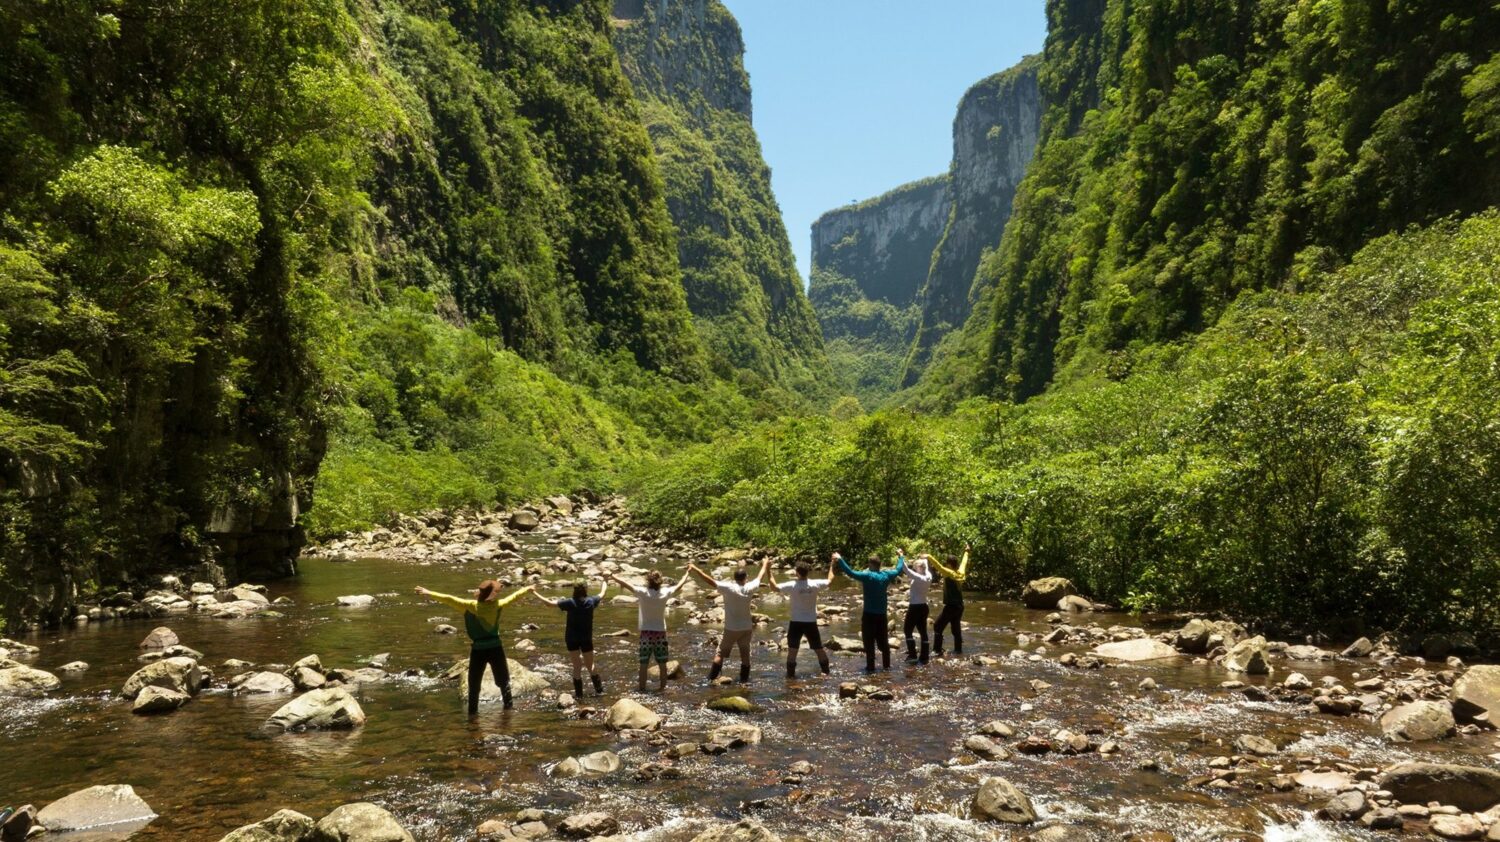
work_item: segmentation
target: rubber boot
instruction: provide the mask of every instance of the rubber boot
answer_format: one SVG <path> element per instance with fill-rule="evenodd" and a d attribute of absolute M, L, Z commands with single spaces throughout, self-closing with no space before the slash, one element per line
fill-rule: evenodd
<path fill-rule="evenodd" d="M 825 675 L 831 675 L 831 663 L 820 663 L 821 672 Z"/>
<path fill-rule="evenodd" d="M 788 679 L 792 679 L 796 677 L 796 662 L 789 661 L 786 665 L 786 676 Z"/>
<path fill-rule="evenodd" d="M 604 691 L 602 679 L 597 672 L 591 674 L 591 679 L 596 695 L 602 695 Z"/>
<path fill-rule="evenodd" d="M 712 664 L 708 677 L 709 683 L 713 683 L 721 674 L 723 665 L 722 662 L 716 662 Z"/>
<path fill-rule="evenodd" d="M 744 684 L 749 682 L 751 669 L 749 664 L 742 664 L 740 667 L 739 683 Z"/>
<path fill-rule="evenodd" d="M 503 708 L 505 710 L 513 710 L 514 707 L 512 694 L 510 688 L 507 686 L 502 688 Z"/>
<path fill-rule="evenodd" d="M 928 642 L 924 640 L 922 643 L 918 663 L 925 666 L 929 661 L 929 647 Z"/>
<path fill-rule="evenodd" d="M 581 678 L 575 678 L 573 681 L 574 695 L 575 699 L 581 699 L 583 695 L 583 683 Z"/>

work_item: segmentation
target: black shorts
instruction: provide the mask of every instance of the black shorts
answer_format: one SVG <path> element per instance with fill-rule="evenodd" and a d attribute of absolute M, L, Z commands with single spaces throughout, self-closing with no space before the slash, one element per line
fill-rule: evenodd
<path fill-rule="evenodd" d="M 823 648 L 820 630 L 816 622 L 800 622 L 794 621 L 789 624 L 788 633 L 788 644 L 791 649 L 798 649 L 803 638 L 805 637 L 810 648 L 817 650 Z"/>
<path fill-rule="evenodd" d="M 576 639 L 568 636 L 565 640 L 566 647 L 569 652 L 581 651 L 587 653 L 592 653 L 594 648 L 592 639 Z"/>

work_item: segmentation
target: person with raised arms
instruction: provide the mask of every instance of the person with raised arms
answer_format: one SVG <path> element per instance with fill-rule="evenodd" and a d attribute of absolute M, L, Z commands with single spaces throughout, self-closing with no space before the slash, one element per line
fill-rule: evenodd
<path fill-rule="evenodd" d="M 717 581 L 694 564 L 688 564 L 688 572 L 719 591 L 723 599 L 724 623 L 723 634 L 708 677 L 710 683 L 714 682 L 720 675 L 725 657 L 737 646 L 740 652 L 740 683 L 748 683 L 750 676 L 750 653 L 754 622 L 751 607 L 752 596 L 759 588 L 769 569 L 770 560 L 767 556 L 756 579 L 747 581 L 748 571 L 743 566 L 735 570 L 732 580 Z"/>
<path fill-rule="evenodd" d="M 936 571 L 943 576 L 944 604 L 943 608 L 934 624 L 934 654 L 941 658 L 944 654 L 944 629 L 951 624 L 953 639 L 953 654 L 962 654 L 962 618 L 965 606 L 962 586 L 965 582 L 970 553 L 970 547 L 966 542 L 963 555 L 956 568 L 951 568 L 933 558 L 932 564 Z"/>
<path fill-rule="evenodd" d="M 603 695 L 602 679 L 595 668 L 593 637 L 593 622 L 595 611 L 607 593 L 608 580 L 601 583 L 601 591 L 595 596 L 588 596 L 586 582 L 580 581 L 574 584 L 571 598 L 551 599 L 536 592 L 537 599 L 566 613 L 565 628 L 565 645 L 572 661 L 572 676 L 575 699 L 583 696 L 582 672 L 584 668 L 588 670 L 596 695 Z"/>
<path fill-rule="evenodd" d="M 659 692 L 665 692 L 668 675 L 666 667 L 669 651 L 665 614 L 668 600 L 686 584 L 690 573 L 686 571 L 676 584 L 670 587 L 664 587 L 662 574 L 656 570 L 648 571 L 645 587 L 635 585 L 612 572 L 609 577 L 636 595 L 638 609 L 639 643 L 639 665 L 638 690 L 645 692 L 649 666 L 654 659 L 659 668 Z"/>
<path fill-rule="evenodd" d="M 922 553 L 906 568 L 906 574 L 911 580 L 907 608 L 903 623 L 903 629 L 907 651 L 907 661 L 925 665 L 929 659 L 929 641 L 927 624 L 930 612 L 929 591 L 933 576 L 928 566 L 928 554 Z M 917 648 L 914 632 L 920 635 L 920 655 Z"/>
<path fill-rule="evenodd" d="M 471 650 L 468 671 L 468 712 L 471 717 L 477 715 L 482 680 L 487 666 L 492 670 L 497 685 L 501 691 L 504 709 L 509 710 L 514 708 L 507 660 L 499 633 L 500 616 L 503 608 L 534 589 L 528 586 L 502 598 L 498 597 L 500 586 L 495 580 L 484 580 L 475 592 L 475 599 L 467 599 L 436 592 L 417 585 L 415 592 L 463 613 L 466 631 L 471 641 Z"/>
<path fill-rule="evenodd" d="M 867 662 L 866 673 L 875 672 L 875 654 L 877 647 L 881 654 L 884 669 L 889 670 L 891 657 L 888 635 L 888 589 L 891 583 L 905 572 L 904 551 L 898 551 L 898 561 L 896 567 L 889 571 L 882 571 L 883 562 L 878 554 L 872 554 L 868 557 L 866 570 L 856 571 L 836 552 L 833 557 L 839 568 L 845 575 L 861 583 L 863 588 L 863 609 L 861 631 Z"/>
<path fill-rule="evenodd" d="M 798 654 L 801 642 L 805 639 L 816 655 L 823 675 L 830 675 L 830 661 L 822 642 L 818 621 L 817 608 L 818 594 L 829 587 L 834 573 L 834 559 L 830 559 L 826 577 L 822 579 L 809 579 L 811 564 L 805 561 L 798 562 L 795 567 L 796 580 L 784 583 L 778 582 L 773 571 L 769 573 L 772 585 L 788 598 L 790 605 L 790 619 L 787 636 L 788 654 L 786 664 L 787 678 L 795 678 Z"/>

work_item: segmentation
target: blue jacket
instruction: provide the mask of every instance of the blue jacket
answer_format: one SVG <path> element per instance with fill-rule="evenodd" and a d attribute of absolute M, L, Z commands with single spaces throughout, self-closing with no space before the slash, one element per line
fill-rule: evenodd
<path fill-rule="evenodd" d="M 838 563 L 842 572 L 849 577 L 863 584 L 864 613 L 869 614 L 883 615 L 887 613 L 887 590 L 892 581 L 901 576 L 905 570 L 904 556 L 898 559 L 896 567 L 887 571 L 857 571 L 850 567 L 844 559 L 840 558 Z"/>

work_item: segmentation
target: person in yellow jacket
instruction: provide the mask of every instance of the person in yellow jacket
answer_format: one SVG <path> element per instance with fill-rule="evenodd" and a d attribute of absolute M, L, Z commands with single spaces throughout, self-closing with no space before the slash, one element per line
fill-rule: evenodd
<path fill-rule="evenodd" d="M 962 585 L 965 584 L 970 552 L 969 544 L 965 544 L 963 555 L 956 568 L 951 568 L 934 558 L 930 559 L 933 569 L 943 577 L 944 606 L 933 626 L 934 647 L 933 654 L 940 659 L 944 654 L 944 631 L 951 624 L 953 636 L 953 654 L 962 654 L 962 617 L 965 609 Z M 949 556 L 949 564 L 954 560 Z"/>
<path fill-rule="evenodd" d="M 501 609 L 533 590 L 532 586 L 524 588 L 502 598 L 498 597 L 499 585 L 495 580 L 484 580 L 475 593 L 476 599 L 466 599 L 432 591 L 419 586 L 414 589 L 419 594 L 463 613 L 466 631 L 471 641 L 471 649 L 468 673 L 468 712 L 471 717 L 477 715 L 479 696 L 485 668 L 490 667 L 503 698 L 504 709 L 509 710 L 514 708 L 507 660 L 499 632 Z"/>

